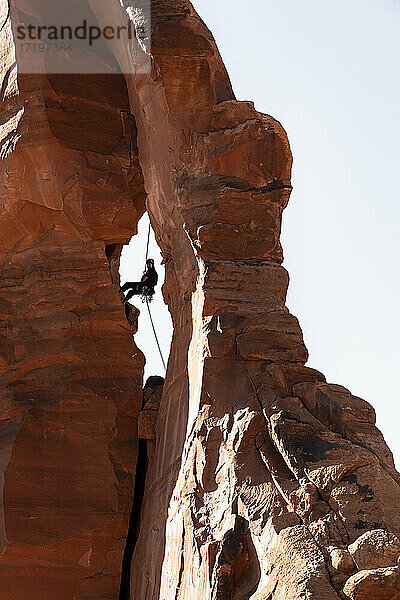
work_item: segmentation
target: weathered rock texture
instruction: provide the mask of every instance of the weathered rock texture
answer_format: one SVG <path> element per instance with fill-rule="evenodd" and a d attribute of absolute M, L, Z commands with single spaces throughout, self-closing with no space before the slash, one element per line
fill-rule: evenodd
<path fill-rule="evenodd" d="M 2 49 L 1 162 L 0 185 L 1 204 L 0 231 L 1 282 L 0 299 L 0 431 L 2 478 L 0 597 L 5 600 L 58 600 L 118 598 L 122 560 L 132 501 L 137 448 L 137 417 L 141 407 L 143 356 L 132 344 L 131 332 L 118 296 L 118 245 L 128 241 L 144 208 L 143 187 L 132 142 L 133 128 L 127 126 L 128 95 L 124 77 L 16 76 L 18 63 L 4 1 L 2 5 Z"/>
<path fill-rule="evenodd" d="M 5 476 L 3 553 L 0 557 L 0 584 L 14 600 L 118 598 L 118 582 L 132 496 L 137 444 L 137 420 L 142 401 L 140 386 L 142 357 L 132 346 L 116 291 L 119 250 L 131 235 L 142 212 L 145 186 L 149 214 L 167 265 L 164 292 L 174 323 L 174 334 L 166 379 L 157 417 L 140 414 L 142 438 L 152 439 L 144 496 L 135 500 L 130 529 L 135 530 L 130 593 L 131 600 L 338 600 L 397 600 L 400 596 L 398 567 L 400 519 L 397 509 L 400 485 L 390 452 L 375 425 L 375 410 L 341 386 L 328 384 L 320 373 L 304 366 L 308 358 L 298 322 L 285 307 L 288 278 L 279 241 L 282 212 L 290 196 L 291 153 L 286 134 L 277 120 L 256 111 L 250 102 L 237 102 L 212 37 L 187 0 L 153 1 L 152 72 L 136 76 L 15 78 L 14 51 L 8 24 L 3 30 L 2 248 L 2 438 Z M 117 46 L 113 56 L 123 66 L 130 56 Z M 110 2 L 109 10 L 121 10 L 118 2 Z M 134 328 L 135 313 L 126 315 Z"/>

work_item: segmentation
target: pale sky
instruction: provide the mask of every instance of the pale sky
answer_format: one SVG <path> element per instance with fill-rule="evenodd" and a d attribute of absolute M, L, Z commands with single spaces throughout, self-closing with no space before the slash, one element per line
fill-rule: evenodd
<path fill-rule="evenodd" d="M 400 464 L 399 393 L 396 374 L 400 364 L 400 304 L 399 259 L 400 204 L 398 200 L 400 85 L 399 81 L 400 35 L 400 0 L 247 0 L 195 0 L 194 5 L 213 33 L 231 77 L 238 100 L 253 100 L 257 109 L 272 115 L 282 123 L 288 133 L 294 156 L 293 193 L 284 217 L 282 239 L 285 255 L 285 265 L 291 276 L 288 303 L 290 310 L 299 318 L 310 355 L 309 365 L 323 372 L 329 382 L 343 385 L 372 404 L 377 412 L 379 426 Z M 145 251 L 143 239 L 134 241 L 138 248 L 125 253 L 122 263 L 123 280 L 141 274 L 143 258 L 136 267 L 136 257 Z M 150 324 L 146 321 L 142 338 L 146 339 L 147 375 L 162 372 Z M 153 307 L 166 354 L 170 327 L 163 312 L 159 295 Z M 137 343 L 143 349 L 143 344 L 137 335 Z"/>
<path fill-rule="evenodd" d="M 153 231 L 151 230 L 149 249 L 149 257 L 155 261 L 155 267 L 159 275 L 159 280 L 155 295 L 149 306 L 164 360 L 167 364 L 173 329 L 171 318 L 162 296 L 161 287 L 164 282 L 165 269 L 161 264 L 162 257 L 158 246 L 155 240 Z M 152 375 L 160 375 L 165 377 L 165 372 L 155 338 L 146 303 L 142 302 L 141 297 L 135 296 L 129 301 L 140 310 L 138 333 L 135 336 L 135 342 L 144 354 L 146 358 L 145 373 L 145 380 Z M 140 281 L 145 268 L 147 239 L 149 219 L 146 213 L 139 222 L 138 235 L 133 237 L 129 246 L 124 247 L 121 257 L 120 274 L 122 283 L 129 281 Z"/>

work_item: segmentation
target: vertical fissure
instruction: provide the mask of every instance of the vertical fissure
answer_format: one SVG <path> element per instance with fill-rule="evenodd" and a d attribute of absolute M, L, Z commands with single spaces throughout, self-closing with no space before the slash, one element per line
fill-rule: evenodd
<path fill-rule="evenodd" d="M 159 377 L 150 377 L 144 387 L 141 402 L 142 411 L 139 416 L 138 429 L 138 443 L 135 478 L 133 487 L 130 513 L 120 575 L 119 600 L 130 600 L 131 592 L 131 566 L 136 545 L 139 537 L 141 525 L 141 517 L 144 501 L 146 478 L 153 445 L 155 437 L 155 425 L 164 379 Z M 121 117 L 124 139 L 126 139 L 129 153 L 129 167 L 127 173 L 127 180 L 130 196 L 137 213 L 137 221 L 133 235 L 137 234 L 139 222 L 146 211 L 145 205 L 146 195 L 142 170 L 140 165 L 137 141 L 137 129 L 135 116 L 127 110 L 121 110 Z M 120 290 L 121 280 L 121 258 L 124 267 L 124 258 L 122 254 L 124 242 L 120 239 L 118 243 L 111 243 L 105 246 L 105 253 L 109 264 L 111 281 L 116 288 Z M 133 336 L 138 332 L 138 326 L 139 310 L 131 303 L 125 302 L 124 311 L 128 329 Z M 123 282 L 127 276 L 131 280 L 132 263 L 137 263 L 138 255 L 136 251 L 129 264 L 129 269 L 125 269 Z M 120 299 L 124 300 L 124 295 L 120 291 Z M 140 244 L 140 234 L 135 242 Z"/>
<path fill-rule="evenodd" d="M 136 474 L 135 478 L 134 495 L 128 531 L 122 565 L 120 593 L 119 600 L 130 600 L 131 582 L 131 566 L 134 552 L 140 534 L 143 504 L 145 495 L 146 479 L 149 467 L 151 457 L 154 451 L 156 432 L 156 425 L 162 394 L 164 382 L 164 378 L 157 376 L 153 376 L 148 378 L 143 390 L 143 394 L 142 409 L 139 415 L 138 422 L 138 434 L 139 442 Z"/>
<path fill-rule="evenodd" d="M 130 579 L 132 559 L 140 528 L 140 518 L 144 494 L 146 477 L 148 466 L 147 440 L 139 438 L 134 489 L 128 529 L 122 561 L 119 600 L 130 600 Z M 120 285 L 120 277 L 119 272 L 122 244 L 110 244 L 105 247 L 105 253 L 109 264 L 111 280 L 114 285 Z M 137 321 L 138 313 L 133 306 L 127 303 L 125 306 L 125 317 L 128 323 L 132 336 L 137 327 Z"/>
<path fill-rule="evenodd" d="M 144 497 L 145 485 L 148 466 L 147 440 L 143 439 L 139 439 L 137 464 L 134 490 L 134 494 L 125 549 L 123 557 L 121 575 L 121 580 L 119 600 L 130 600 L 130 589 L 131 565 L 134 551 L 139 536 L 140 528 L 142 506 Z"/>
<path fill-rule="evenodd" d="M 141 525 L 141 518 L 145 492 L 146 480 L 149 464 L 149 454 L 151 450 L 148 445 L 154 443 L 156 435 L 156 424 L 162 393 L 164 378 L 159 376 L 153 376 L 148 378 L 143 388 L 143 394 L 141 400 L 141 411 L 138 418 L 138 448 L 133 496 L 128 528 L 122 562 L 119 596 L 119 600 L 130 600 L 131 592 L 131 565 L 136 545 L 139 537 Z M 115 286 L 120 286 L 120 259 L 123 246 L 119 244 L 110 244 L 105 247 L 105 253 L 109 264 L 111 280 Z M 129 325 L 129 330 L 133 336 L 138 329 L 138 318 L 139 312 L 131 303 L 126 303 L 124 307 L 126 319 Z"/>

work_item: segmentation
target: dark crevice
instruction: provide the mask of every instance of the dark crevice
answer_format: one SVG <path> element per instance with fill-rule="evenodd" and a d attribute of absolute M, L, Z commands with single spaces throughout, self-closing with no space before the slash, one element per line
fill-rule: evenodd
<path fill-rule="evenodd" d="M 148 440 L 154 444 L 155 436 L 155 423 L 150 417 L 150 424 L 147 420 L 147 427 L 140 424 L 140 416 L 139 418 L 138 433 L 139 437 L 137 463 L 133 501 L 128 531 L 122 564 L 120 592 L 119 600 L 130 600 L 130 596 L 131 568 L 133 556 L 140 533 L 143 504 L 145 494 L 146 478 L 149 466 L 149 451 Z M 161 399 L 164 381 L 164 378 L 157 376 L 149 377 L 143 389 L 142 414 L 149 417 L 149 413 L 156 411 Z M 146 421 L 146 416 L 144 416 L 144 421 Z"/>
<path fill-rule="evenodd" d="M 136 544 L 139 536 L 142 505 L 144 496 L 146 478 L 148 467 L 148 457 L 147 440 L 139 438 L 133 499 L 129 522 L 128 530 L 122 562 L 119 600 L 130 600 L 130 590 L 131 564 Z M 105 245 L 105 253 L 109 264 L 111 280 L 112 284 L 119 287 L 120 283 L 120 277 L 119 273 L 121 252 L 124 245 L 118 243 Z M 129 304 L 125 304 L 124 309 L 125 317 L 130 326 L 130 331 L 132 334 L 136 332 L 138 327 L 138 312 L 136 308 Z"/>
<path fill-rule="evenodd" d="M 119 286 L 120 280 L 119 275 L 120 259 L 123 246 L 124 245 L 116 243 L 118 244 L 109 244 L 105 246 L 105 253 L 109 264 L 111 279 L 112 283 Z"/>
<path fill-rule="evenodd" d="M 133 502 L 130 519 L 128 532 L 126 540 L 126 544 L 122 563 L 121 580 L 119 600 L 130 600 L 130 586 L 131 566 L 133 555 L 140 531 L 141 512 L 144 495 L 146 477 L 148 466 L 147 440 L 139 439 L 138 453 Z"/>

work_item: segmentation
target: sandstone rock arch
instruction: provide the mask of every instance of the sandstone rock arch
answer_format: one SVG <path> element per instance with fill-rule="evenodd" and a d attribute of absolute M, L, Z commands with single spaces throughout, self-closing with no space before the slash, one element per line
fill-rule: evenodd
<path fill-rule="evenodd" d="M 141 378 L 143 360 L 139 351 L 132 360 L 132 341 L 116 291 L 119 249 L 129 238 L 146 206 L 166 263 L 165 297 L 174 323 L 174 335 L 143 499 L 140 529 L 132 564 L 131 600 L 233 599 L 273 600 L 398 599 L 399 587 L 397 568 L 399 521 L 396 505 L 399 483 L 392 456 L 375 424 L 374 409 L 342 387 L 326 383 L 323 375 L 304 366 L 308 358 L 299 324 L 284 306 L 288 282 L 279 241 L 281 216 L 290 196 L 291 149 L 279 122 L 256 111 L 252 103 L 236 101 L 212 36 L 186 0 L 153 1 L 152 71 L 134 76 L 15 76 L 17 60 L 10 23 L 2 29 L 4 55 L 1 183 L 1 324 L 1 433 L 4 474 L 4 527 L 0 563 L 0 581 L 14 600 L 36 598 L 117 599 L 119 592 L 121 565 L 132 499 L 137 447 L 137 421 L 142 401 Z M 113 47 L 113 59 L 123 65 L 128 58 Z"/>

